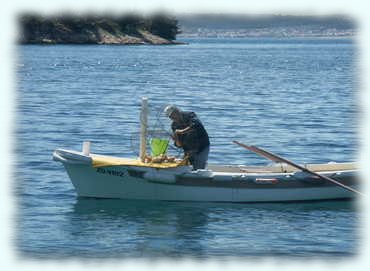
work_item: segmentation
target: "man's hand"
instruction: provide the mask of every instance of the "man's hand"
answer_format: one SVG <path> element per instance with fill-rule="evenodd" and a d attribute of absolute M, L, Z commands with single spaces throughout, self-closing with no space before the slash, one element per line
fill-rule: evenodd
<path fill-rule="evenodd" d="M 181 135 L 186 133 L 190 131 L 192 129 L 189 125 L 189 127 L 187 127 L 183 129 L 176 129 L 174 133 L 176 134 L 174 135 Z"/>

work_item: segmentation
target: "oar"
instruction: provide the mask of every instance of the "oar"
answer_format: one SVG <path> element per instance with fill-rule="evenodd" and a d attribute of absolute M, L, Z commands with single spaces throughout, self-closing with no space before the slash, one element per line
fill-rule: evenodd
<path fill-rule="evenodd" d="M 302 171 L 313 175 L 325 180 L 333 183 L 345 189 L 362 196 L 366 195 L 362 193 L 333 179 L 324 175 L 322 175 L 316 172 L 310 170 L 293 162 L 267 151 L 255 146 L 252 146 L 246 145 L 237 141 L 232 142 L 251 151 L 264 157 L 275 162 L 282 162 L 290 165 Z"/>

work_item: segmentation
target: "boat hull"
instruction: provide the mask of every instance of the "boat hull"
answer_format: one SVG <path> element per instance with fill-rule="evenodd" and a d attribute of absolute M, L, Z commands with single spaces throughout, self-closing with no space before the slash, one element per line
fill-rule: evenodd
<path fill-rule="evenodd" d="M 179 178 L 172 180 L 147 178 L 155 173 L 159 175 L 162 171 L 170 176 L 174 176 L 179 169 L 168 170 L 164 169 L 144 169 L 128 166 L 116 166 L 100 168 L 95 168 L 88 164 L 68 163 L 63 163 L 70 178 L 76 190 L 78 196 L 83 197 L 110 198 L 147 200 L 184 201 L 229 202 L 277 202 L 323 200 L 352 198 L 354 194 L 338 186 L 318 181 L 303 180 L 295 181 L 290 174 L 256 175 L 252 174 L 239 176 L 241 178 L 226 176 L 221 180 L 215 180 L 205 176 L 198 178 Z M 252 182 L 251 180 L 278 180 L 278 183 L 271 182 L 263 183 Z M 345 177 L 352 184 L 353 175 Z M 187 173 L 181 173 L 180 176 L 186 176 Z"/>

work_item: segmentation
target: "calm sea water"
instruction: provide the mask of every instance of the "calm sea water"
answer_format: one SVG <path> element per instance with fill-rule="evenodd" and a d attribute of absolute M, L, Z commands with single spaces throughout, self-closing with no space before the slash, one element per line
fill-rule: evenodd
<path fill-rule="evenodd" d="M 160 113 L 165 104 L 174 103 L 184 109 L 196 112 L 208 130 L 211 140 L 210 163 L 236 164 L 262 164 L 267 162 L 231 143 L 235 139 L 245 143 L 258 145 L 300 163 L 339 161 L 352 161 L 356 159 L 358 147 L 357 131 L 358 127 L 356 46 L 350 40 L 340 39 L 199 39 L 193 39 L 188 45 L 166 46 L 118 46 L 68 45 L 46 46 L 29 45 L 18 47 L 17 72 L 16 144 L 17 163 L 14 167 L 15 191 L 18 202 L 16 247 L 21 256 L 36 258 L 125 258 L 129 257 L 156 258 L 181 257 L 208 258 L 223 256 L 249 257 L 264 256 L 311 257 L 351 256 L 356 254 L 359 244 L 359 216 L 353 202 L 339 201 L 327 202 L 278 204 L 246 204 L 194 203 L 82 199 L 78 198 L 62 165 L 52 161 L 52 153 L 55 148 L 81 149 L 82 140 L 91 140 L 93 152 L 124 156 L 136 156 L 135 134 L 138 130 L 138 116 L 141 96 L 150 98 L 150 122 L 154 129 L 167 129 L 169 124 Z"/>

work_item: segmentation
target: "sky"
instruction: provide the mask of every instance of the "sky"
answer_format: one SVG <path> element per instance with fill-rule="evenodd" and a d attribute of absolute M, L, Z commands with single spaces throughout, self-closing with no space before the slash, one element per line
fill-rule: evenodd
<path fill-rule="evenodd" d="M 0 81 L 1 85 L 0 114 L 0 140 L 1 159 L 0 168 L 1 179 L 0 186 L 0 237 L 1 251 L 0 266 L 1 270 L 39 270 L 43 268 L 55 270 L 112 270 L 113 267 L 128 270 L 172 270 L 175 263 L 177 271 L 194 269 L 215 270 L 239 270 L 246 268 L 264 270 L 327 270 L 365 270 L 370 264 L 370 218 L 365 212 L 369 207 L 369 198 L 362 199 L 361 208 L 364 218 L 362 227 L 366 229 L 360 234 L 363 242 L 360 255 L 354 259 L 345 261 L 325 263 L 321 261 L 297 262 L 278 262 L 267 259 L 259 262 L 231 262 L 224 264 L 216 261 L 198 262 L 187 261 L 177 262 L 161 262 L 154 264 L 148 262 L 132 261 L 104 263 L 99 264 L 92 262 L 85 263 L 73 261 L 54 262 L 19 259 L 15 253 L 12 240 L 15 234 L 14 229 L 14 217 L 16 213 L 15 200 L 11 190 L 11 166 L 14 160 L 12 149 L 14 142 L 13 138 L 15 102 L 17 97 L 15 75 L 16 51 L 15 40 L 17 33 L 16 22 L 19 12 L 36 12 L 44 14 L 54 14 L 60 12 L 84 13 L 91 12 L 108 12 L 117 13 L 130 11 L 151 12 L 163 10 L 176 14 L 181 13 L 217 13 L 317 15 L 341 14 L 351 16 L 359 23 L 359 33 L 357 40 L 359 45 L 360 93 L 359 105 L 364 114 L 360 121 L 361 125 L 360 135 L 361 141 L 360 161 L 363 171 L 363 176 L 370 176 L 369 158 L 370 154 L 370 84 L 370 11 L 370 5 L 364 0 L 254 0 L 188 0 L 184 1 L 166 0 L 70 0 L 34 0 L 30 1 L 22 0 L 9 0 L 2 2 L 0 12 L 1 31 L 0 54 Z M 368 184 L 363 193 L 370 195 Z"/>

